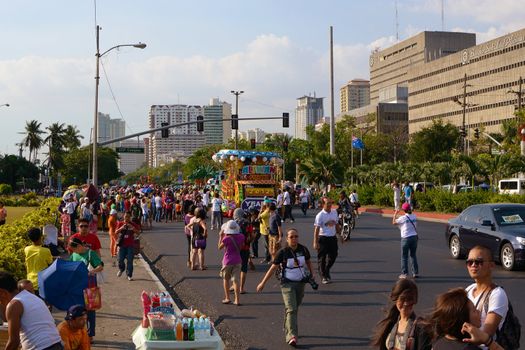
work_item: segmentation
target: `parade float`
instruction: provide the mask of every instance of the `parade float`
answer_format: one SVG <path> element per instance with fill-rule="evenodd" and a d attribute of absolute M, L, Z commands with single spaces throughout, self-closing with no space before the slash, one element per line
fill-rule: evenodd
<path fill-rule="evenodd" d="M 247 210 L 254 207 L 258 209 L 265 198 L 272 199 L 276 197 L 276 192 L 282 179 L 282 170 L 283 160 L 279 154 L 272 152 L 222 149 L 212 156 L 213 161 L 220 163 L 223 170 L 219 179 L 219 186 L 222 198 L 232 203 L 237 207 Z"/>

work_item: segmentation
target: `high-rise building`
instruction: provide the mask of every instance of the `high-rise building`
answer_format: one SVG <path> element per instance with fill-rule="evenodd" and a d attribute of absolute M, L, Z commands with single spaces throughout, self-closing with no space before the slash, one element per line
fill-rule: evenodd
<path fill-rule="evenodd" d="M 232 137 L 232 134 L 231 121 L 224 121 L 223 124 L 223 143 L 227 143 Z M 222 102 L 223 110 L 223 116 L 225 119 L 229 119 L 231 117 L 232 113 L 232 106 L 231 104 L 226 102 Z"/>
<path fill-rule="evenodd" d="M 111 119 L 109 114 L 105 114 L 100 112 L 98 114 L 98 134 L 97 136 L 98 142 L 103 142 L 111 140 L 117 138 L 125 136 L 125 121 L 122 119 Z M 118 143 L 113 143 L 105 146 L 106 147 L 114 148 L 118 146 Z"/>
<path fill-rule="evenodd" d="M 297 99 L 297 104 L 295 112 L 296 116 L 295 121 L 295 138 L 307 140 L 306 130 L 306 127 L 310 125 L 315 126 L 323 116 L 324 112 L 323 107 L 323 97 L 318 98 L 314 96 L 315 97 L 308 96 L 304 96 Z"/>
<path fill-rule="evenodd" d="M 150 134 L 150 150 L 149 154 L 148 165 L 154 167 L 158 166 L 162 154 L 166 154 L 174 152 L 180 154 L 184 157 L 188 157 L 197 149 L 206 144 L 206 137 L 204 133 L 198 133 L 196 123 L 192 124 L 179 126 L 169 129 L 169 138 L 162 138 L 160 131 Z M 199 106 L 177 105 L 154 105 L 150 107 L 149 120 L 150 129 L 162 127 L 162 123 L 168 123 L 169 125 L 178 124 L 182 124 L 188 122 L 197 121 L 197 116 L 203 115 L 203 108 Z"/>
<path fill-rule="evenodd" d="M 266 133 L 265 131 L 259 128 L 255 128 L 253 129 L 247 129 L 249 130 L 239 132 L 239 137 L 246 140 L 250 141 L 251 139 L 255 139 L 256 143 L 264 143 L 265 139 Z"/>
<path fill-rule="evenodd" d="M 217 120 L 212 122 L 206 122 L 204 125 L 204 133 L 206 136 L 206 144 L 211 145 L 216 144 L 220 144 L 224 143 L 224 129 L 225 125 L 230 125 L 230 131 L 231 129 L 231 123 L 226 123 L 221 120 L 226 117 L 223 113 L 228 110 L 224 105 L 228 103 L 221 102 L 218 98 L 211 98 L 209 105 L 203 107 L 204 117 L 207 120 Z M 231 111 L 231 105 L 230 108 Z"/>
<path fill-rule="evenodd" d="M 370 104 L 370 83 L 368 80 L 360 79 L 353 79 L 347 83 L 347 84 L 340 88 L 340 101 L 341 113 L 344 113 L 354 109 L 362 107 Z"/>

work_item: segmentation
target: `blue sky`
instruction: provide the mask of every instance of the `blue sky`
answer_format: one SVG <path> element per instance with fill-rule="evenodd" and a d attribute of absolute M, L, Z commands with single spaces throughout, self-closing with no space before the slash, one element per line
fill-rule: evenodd
<path fill-rule="evenodd" d="M 396 41 L 395 0 L 376 0 L 362 1 L 340 0 L 315 1 L 307 0 L 182 1 L 154 0 L 98 0 L 96 21 L 101 27 L 101 52 L 117 44 L 144 42 L 149 46 L 144 50 L 127 48 L 109 53 L 102 59 L 105 70 L 101 70 L 100 111 L 126 120 L 129 133 L 147 129 L 147 115 L 151 104 L 206 104 L 213 96 L 229 102 L 235 102 L 229 90 L 244 90 L 239 106 L 241 116 L 274 116 L 286 111 L 293 112 L 297 97 L 310 93 L 325 97 L 329 96 L 328 47 L 329 25 L 334 26 L 335 86 L 336 97 L 341 85 L 352 78 L 368 78 L 368 54 L 376 47 L 386 48 Z M 39 119 L 44 127 L 54 122 L 76 125 L 88 142 L 93 120 L 95 61 L 95 2 L 91 0 L 26 0 L 8 1 L 0 0 L 2 10 L 0 62 L 0 104 L 9 103 L 12 107 L 0 107 L 0 118 L 6 122 L 1 132 L 0 153 L 15 153 L 27 120 Z M 524 27 L 525 7 L 521 0 L 445 0 L 445 30 L 477 32 L 479 43 Z M 424 30 L 441 30 L 441 0 L 398 0 L 399 36 L 401 40 Z M 260 127 L 268 131 L 283 131 L 279 123 L 241 122 L 241 129 Z M 330 110 L 328 98 L 325 102 L 325 114 Z M 338 112 L 338 97 L 334 103 Z M 111 95 L 108 79 L 115 97 Z M 293 126 L 287 131 L 293 134 Z"/>

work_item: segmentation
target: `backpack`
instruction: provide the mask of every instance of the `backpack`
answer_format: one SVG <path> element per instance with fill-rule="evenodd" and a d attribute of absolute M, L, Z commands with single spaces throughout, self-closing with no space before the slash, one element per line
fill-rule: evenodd
<path fill-rule="evenodd" d="M 508 310 L 505 318 L 501 328 L 496 331 L 496 335 L 497 343 L 501 346 L 506 350 L 510 350 L 519 349 L 520 347 L 521 325 L 519 320 L 515 314 L 512 307 L 510 300 L 508 302 Z M 488 301 L 491 293 L 493 289 L 491 289 L 484 301 L 485 313 L 488 309 Z"/>

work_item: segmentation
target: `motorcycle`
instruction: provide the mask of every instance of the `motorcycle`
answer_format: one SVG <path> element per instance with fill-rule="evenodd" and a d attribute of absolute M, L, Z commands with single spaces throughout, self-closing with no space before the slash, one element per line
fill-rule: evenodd
<path fill-rule="evenodd" d="M 350 238 L 351 231 L 355 226 L 355 220 L 352 214 L 351 213 L 346 211 L 346 212 L 340 214 L 341 233 L 342 239 L 347 242 Z"/>

